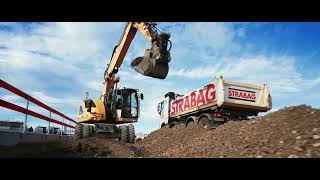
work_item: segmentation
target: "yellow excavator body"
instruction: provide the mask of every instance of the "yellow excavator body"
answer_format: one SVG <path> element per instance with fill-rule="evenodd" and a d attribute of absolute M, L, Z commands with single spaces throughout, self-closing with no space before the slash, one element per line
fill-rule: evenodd
<path fill-rule="evenodd" d="M 104 103 L 100 100 L 94 99 L 92 100 L 94 104 L 93 107 L 91 104 L 91 109 L 89 112 L 88 108 L 86 108 L 85 102 L 82 103 L 79 108 L 78 115 L 78 122 L 82 123 L 83 122 L 98 121 L 96 122 L 103 121 L 107 118 L 107 113 L 105 109 Z"/>

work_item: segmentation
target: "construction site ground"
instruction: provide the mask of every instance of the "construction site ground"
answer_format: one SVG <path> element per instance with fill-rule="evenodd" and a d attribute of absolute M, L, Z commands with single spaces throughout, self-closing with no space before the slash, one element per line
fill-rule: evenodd
<path fill-rule="evenodd" d="M 303 157 L 320 157 L 320 110 L 303 105 L 284 108 L 253 120 L 234 121 L 230 121 L 214 129 L 205 129 L 196 126 L 190 127 L 177 126 L 173 128 L 162 128 L 151 133 L 145 138 L 133 144 L 123 143 L 113 139 L 90 138 L 78 140 L 71 144 L 55 143 L 45 144 L 22 144 L 11 147 L 0 147 L 0 158 L 21 157 L 26 158 L 30 157 L 45 158 L 65 157 L 78 158 L 150 158 L 154 157 L 167 158 L 190 158 L 207 157 L 211 158 L 234 157 L 238 158 L 249 157 L 259 158 L 268 157 L 282 157 L 286 158 Z"/>

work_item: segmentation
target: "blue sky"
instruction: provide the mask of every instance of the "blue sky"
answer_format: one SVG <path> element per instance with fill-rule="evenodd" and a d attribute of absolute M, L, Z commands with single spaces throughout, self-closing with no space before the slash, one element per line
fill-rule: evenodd
<path fill-rule="evenodd" d="M 194 23 L 188 22 L 168 23 L 162 22 L 158 24 L 161 29 L 171 33 L 171 39 L 173 43 L 169 74 L 165 81 L 141 76 L 129 67 L 131 60 L 142 55 L 149 44 L 139 32 L 132 43 L 119 73 L 120 79 L 120 86 L 138 88 L 146 96 L 141 105 L 142 110 L 140 121 L 135 125 L 138 132 L 143 132 L 147 133 L 158 128 L 157 104 L 163 97 L 166 92 L 173 91 L 183 94 L 200 87 L 210 82 L 218 75 L 223 75 L 226 79 L 243 82 L 260 84 L 267 83 L 273 97 L 273 111 L 286 106 L 306 104 L 320 109 L 320 62 L 320 23 L 286 23 L 282 22 L 266 23 L 228 23 L 200 22 Z M 76 117 L 78 105 L 82 100 L 84 91 L 90 91 L 90 98 L 99 98 L 102 89 L 103 73 L 110 59 L 113 48 L 117 43 L 125 26 L 125 22 L 95 23 L 81 23 L 66 22 L 62 23 L 0 23 L 0 78 L 10 83 L 58 110 L 74 118 Z M 0 108 L 0 119 L 23 120 L 25 115 Z M 16 97 L 10 93 L 1 89 L 0 94 L 1 98 L 25 107 L 25 100 Z M 46 115 L 48 112 L 31 104 L 31 109 Z M 48 124 L 39 120 L 30 118 L 31 124 Z"/>

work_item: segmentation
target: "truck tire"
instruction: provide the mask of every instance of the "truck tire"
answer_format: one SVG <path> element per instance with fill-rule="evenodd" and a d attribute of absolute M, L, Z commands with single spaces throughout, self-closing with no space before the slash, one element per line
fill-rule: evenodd
<path fill-rule="evenodd" d="M 128 143 L 132 143 L 132 145 L 135 141 L 135 130 L 133 125 L 131 124 L 127 126 L 128 130 Z"/>
<path fill-rule="evenodd" d="M 77 124 L 75 128 L 75 136 L 76 140 L 81 139 L 83 138 L 82 131 L 82 125 L 81 124 Z"/>
<path fill-rule="evenodd" d="M 193 127 L 195 123 L 193 122 L 195 121 L 188 121 L 186 125 L 186 127 L 191 128 Z"/>
<path fill-rule="evenodd" d="M 86 125 L 84 125 L 83 128 L 83 135 L 84 139 L 85 137 L 89 137 L 90 135 L 90 126 Z"/>
<path fill-rule="evenodd" d="M 120 137 L 121 135 L 120 140 L 122 142 L 128 142 L 128 129 L 125 125 L 121 125 L 120 127 L 119 125 L 120 133 Z"/>
<path fill-rule="evenodd" d="M 178 125 L 178 122 L 174 121 L 173 121 L 169 124 L 169 128 L 172 128 Z"/>
<path fill-rule="evenodd" d="M 209 120 L 206 116 L 202 116 L 204 117 L 201 117 L 198 123 L 199 126 L 205 128 L 206 129 L 210 127 Z"/>

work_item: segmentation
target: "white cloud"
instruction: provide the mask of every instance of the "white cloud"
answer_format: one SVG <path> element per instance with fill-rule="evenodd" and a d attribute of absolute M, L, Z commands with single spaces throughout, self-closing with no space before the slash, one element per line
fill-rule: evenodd
<path fill-rule="evenodd" d="M 261 84 L 265 83 L 268 84 L 270 89 L 275 93 L 294 92 L 298 92 L 304 90 L 302 89 L 310 88 L 316 85 L 320 82 L 319 78 L 312 80 L 304 79 L 302 74 L 298 72 L 296 64 L 295 65 L 296 60 L 294 57 L 280 56 L 255 56 L 257 57 L 241 58 L 233 58 L 225 59 L 216 65 L 203 67 L 196 67 L 192 69 L 186 70 L 185 69 L 171 70 L 170 76 L 177 76 L 187 78 L 197 79 L 206 78 L 213 78 L 219 75 L 223 75 L 225 79 L 234 80 L 244 81 L 244 82 Z"/>
<path fill-rule="evenodd" d="M 39 100 L 45 103 L 46 104 L 58 105 L 59 104 L 67 104 L 72 105 L 76 104 L 79 100 L 78 99 L 70 98 L 57 98 L 50 96 L 46 95 L 44 92 L 36 91 L 31 93 L 33 97 L 34 97 Z"/>
<path fill-rule="evenodd" d="M 93 80 L 91 81 L 84 81 L 85 84 L 88 89 L 95 91 L 101 92 L 102 90 L 103 84 L 102 82 L 98 82 L 98 81 Z"/>
<path fill-rule="evenodd" d="M 5 95 L 0 98 L 1 99 L 9 102 L 13 101 L 17 101 L 23 99 L 18 96 L 9 94 L 10 95 Z"/>
<path fill-rule="evenodd" d="M 172 47 L 172 59 L 173 65 L 185 66 L 187 64 L 193 64 L 199 62 L 207 62 L 212 61 L 212 57 L 220 58 L 231 53 L 238 52 L 241 50 L 241 46 L 233 40 L 240 35 L 238 34 L 245 35 L 245 29 L 243 28 L 237 33 L 234 28 L 228 23 L 202 22 L 195 22 L 193 23 L 176 23 L 169 31 L 172 37 L 171 40 L 173 44 Z"/>
<path fill-rule="evenodd" d="M 173 41 L 180 44 L 192 44 L 194 48 L 203 48 L 208 47 L 218 49 L 225 48 L 228 44 L 232 43 L 234 36 L 235 35 L 233 31 L 222 23 L 213 23 L 198 22 L 196 23 L 191 23 L 186 25 L 184 30 L 177 36 L 178 35 L 172 37 Z"/>
<path fill-rule="evenodd" d="M 226 23 L 199 23 L 158 23 L 160 28 L 170 32 L 173 45 L 171 53 L 170 71 L 166 80 L 158 80 L 142 76 L 129 67 L 129 62 L 138 56 L 143 55 L 145 48 L 149 48 L 150 43 L 138 32 L 131 45 L 118 74 L 120 81 L 119 86 L 136 88 L 145 94 L 145 98 L 142 102 L 142 109 L 140 121 L 136 126 L 142 131 L 147 131 L 158 127 L 158 115 L 156 111 L 157 104 L 169 90 L 182 94 L 187 93 L 196 86 L 200 87 L 202 83 L 208 82 L 218 75 L 222 75 L 227 79 L 259 84 L 267 83 L 272 92 L 278 100 L 286 100 L 305 89 L 313 88 L 320 84 L 320 78 L 306 79 L 297 68 L 295 57 L 258 55 L 254 53 L 244 54 L 243 49 L 249 49 L 244 46 L 254 47 L 258 45 L 239 42 L 235 38 L 246 39 L 249 35 L 245 29 L 255 26 L 261 26 L 261 24 L 241 23 L 240 28 L 236 24 Z M 111 55 L 113 48 L 118 42 L 123 30 L 125 23 L 84 23 L 65 22 L 61 23 L 53 23 L 31 24 L 28 30 L 18 23 L 6 24 L 15 30 L 0 32 L 0 46 L 5 48 L 0 48 L 0 77 L 27 92 L 56 109 L 70 116 L 75 117 L 78 104 L 82 99 L 84 91 L 92 92 L 90 98 L 98 98 L 102 89 L 103 74 Z M 15 101 L 14 97 L 6 96 L 6 98 Z M 64 86 L 68 86 L 63 90 L 59 90 Z M 193 80 L 191 86 L 189 79 Z"/>
<path fill-rule="evenodd" d="M 1 44 L 5 44 L 6 47 L 28 51 L 34 51 L 46 53 L 71 61 L 76 61 L 79 59 L 84 59 L 90 57 L 98 57 L 94 54 L 98 53 L 106 48 L 110 48 L 113 43 L 116 42 L 115 39 L 121 35 L 114 30 L 119 29 L 124 25 L 121 23 L 89 23 L 67 22 L 63 22 L 61 23 L 47 23 L 43 25 L 34 26 L 29 33 L 24 32 L 17 34 L 14 32 L 9 32 L 5 34 L 1 33 L 3 41 Z M 112 28 L 108 27 L 112 25 Z M 107 43 L 111 41 L 112 43 Z"/>
<path fill-rule="evenodd" d="M 15 24 L 15 22 L 0 22 L 0 25 L 5 26 L 10 26 Z"/>

